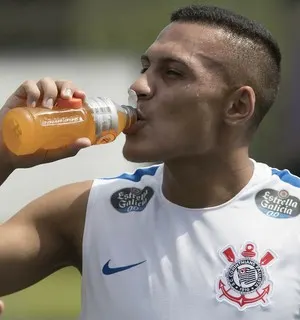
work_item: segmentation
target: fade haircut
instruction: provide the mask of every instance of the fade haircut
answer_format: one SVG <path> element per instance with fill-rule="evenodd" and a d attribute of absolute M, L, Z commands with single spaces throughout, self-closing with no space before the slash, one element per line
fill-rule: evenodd
<path fill-rule="evenodd" d="M 276 41 L 268 30 L 260 24 L 247 18 L 223 8 L 213 6 L 197 5 L 183 7 L 178 9 L 171 14 L 171 22 L 193 23 L 197 23 L 214 27 L 224 30 L 237 45 L 231 45 L 228 53 L 235 59 L 236 70 L 231 70 L 231 80 L 239 82 L 239 85 L 247 85 L 252 87 L 256 96 L 256 102 L 254 115 L 252 125 L 256 128 L 270 109 L 276 99 L 279 88 L 281 68 L 281 54 L 280 49 Z M 243 79 L 239 79 L 241 74 L 247 75 Z"/>

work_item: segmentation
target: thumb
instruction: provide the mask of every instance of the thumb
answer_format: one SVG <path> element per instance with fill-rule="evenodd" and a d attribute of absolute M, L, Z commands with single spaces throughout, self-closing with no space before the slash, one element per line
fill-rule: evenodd
<path fill-rule="evenodd" d="M 52 150 L 47 151 L 45 155 L 44 162 L 45 163 L 51 162 L 66 158 L 75 156 L 81 149 L 86 148 L 92 145 L 90 140 L 87 138 L 81 138 L 79 139 L 78 139 L 72 144 L 58 149 Z"/>
<path fill-rule="evenodd" d="M 71 150 L 69 151 L 72 152 L 76 152 L 75 154 L 80 150 L 83 148 L 85 148 L 91 146 L 92 144 L 90 140 L 91 139 L 85 138 L 79 138 L 71 145 L 66 148 Z"/>

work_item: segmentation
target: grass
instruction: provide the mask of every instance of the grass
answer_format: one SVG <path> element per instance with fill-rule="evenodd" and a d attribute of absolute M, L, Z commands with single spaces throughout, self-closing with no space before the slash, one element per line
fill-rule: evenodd
<path fill-rule="evenodd" d="M 80 311 L 80 302 L 81 278 L 78 272 L 72 268 L 67 268 L 58 272 L 37 284 L 20 292 L 4 297 L 3 300 L 5 304 L 5 312 L 3 316 L 3 320 L 29 319 L 50 320 L 69 320 L 78 318 Z"/>

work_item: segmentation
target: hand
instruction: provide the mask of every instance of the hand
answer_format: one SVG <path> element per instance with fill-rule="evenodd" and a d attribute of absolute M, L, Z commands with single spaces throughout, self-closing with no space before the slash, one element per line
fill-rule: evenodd
<path fill-rule="evenodd" d="M 3 117 L 9 110 L 18 106 L 31 107 L 43 107 L 50 108 L 54 105 L 57 98 L 60 97 L 65 99 L 69 99 L 73 97 L 84 99 L 85 97 L 85 93 L 75 87 L 75 86 L 71 81 L 59 80 L 61 81 L 56 81 L 50 78 L 44 78 L 36 82 L 30 80 L 26 81 L 10 96 L 0 111 L 0 168 L 12 168 L 12 170 L 19 168 L 34 167 L 33 166 L 44 163 L 51 162 L 76 155 L 80 149 L 90 146 L 91 144 L 90 140 L 84 137 L 76 141 L 71 145 L 60 149 L 48 151 L 38 151 L 34 154 L 22 156 L 16 156 L 7 149 L 3 141 L 1 132 Z"/>

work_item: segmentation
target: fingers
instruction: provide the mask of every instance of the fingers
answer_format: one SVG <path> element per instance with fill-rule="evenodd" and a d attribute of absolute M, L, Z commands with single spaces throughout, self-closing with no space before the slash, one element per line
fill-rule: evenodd
<path fill-rule="evenodd" d="M 80 150 L 92 145 L 90 140 L 87 138 L 81 138 L 76 140 L 73 144 L 57 149 L 48 150 L 44 150 L 40 149 L 35 154 L 31 154 L 22 156 L 22 164 L 21 168 L 26 168 L 33 167 L 42 163 L 48 163 L 67 158 L 75 156 Z"/>
<path fill-rule="evenodd" d="M 40 96 L 40 91 L 35 81 L 30 80 L 26 80 L 23 84 L 19 86 L 17 90 L 9 97 L 4 105 L 2 110 L 9 109 L 20 106 L 28 106 L 32 107 L 36 106 L 36 101 L 38 101 Z"/>
<path fill-rule="evenodd" d="M 53 162 L 61 159 L 75 156 L 81 149 L 91 146 L 91 141 L 87 138 L 80 138 L 75 141 L 72 145 L 61 148 L 54 150 L 50 150 L 46 152 L 45 157 L 43 161 L 44 163 Z"/>
<path fill-rule="evenodd" d="M 57 98 L 60 97 L 66 99 L 71 99 L 74 95 L 75 93 L 80 96 L 80 93 L 82 96 L 83 91 L 78 90 L 78 89 L 74 84 L 73 82 L 67 80 L 63 80 L 55 81 L 53 79 L 49 78 L 42 78 L 37 84 L 38 89 L 39 87 L 40 94 L 42 97 L 41 105 L 44 107 L 52 108 L 54 105 Z"/>
<path fill-rule="evenodd" d="M 25 100 L 26 98 L 27 106 L 30 107 L 35 107 L 36 105 L 36 103 L 39 99 L 41 94 L 39 89 L 37 85 L 34 81 L 30 80 L 26 81 L 25 82 L 19 88 L 16 93 L 17 93 L 16 96 L 20 98 L 24 97 Z"/>
<path fill-rule="evenodd" d="M 6 102 L 5 107 L 10 108 L 26 104 L 26 106 L 30 107 L 41 106 L 49 108 L 53 107 L 57 98 L 60 97 L 65 99 L 69 99 L 73 97 L 84 99 L 85 97 L 85 93 L 77 88 L 71 81 L 66 80 L 62 80 L 56 81 L 51 78 L 47 77 L 36 82 L 32 80 L 28 80 L 23 83 Z"/>
<path fill-rule="evenodd" d="M 80 90 L 70 81 L 64 80 L 60 80 L 55 82 L 60 94 L 60 97 L 67 99 L 69 99 L 73 97 L 74 96 L 76 96 L 76 98 L 83 98 L 85 97 L 85 93 L 81 90 Z"/>
<path fill-rule="evenodd" d="M 55 81 L 50 78 L 43 78 L 37 82 L 37 86 L 39 90 L 40 94 L 39 105 L 40 105 L 47 108 L 52 108 L 54 105 L 55 101 L 57 98 L 59 91 L 56 85 Z"/>

